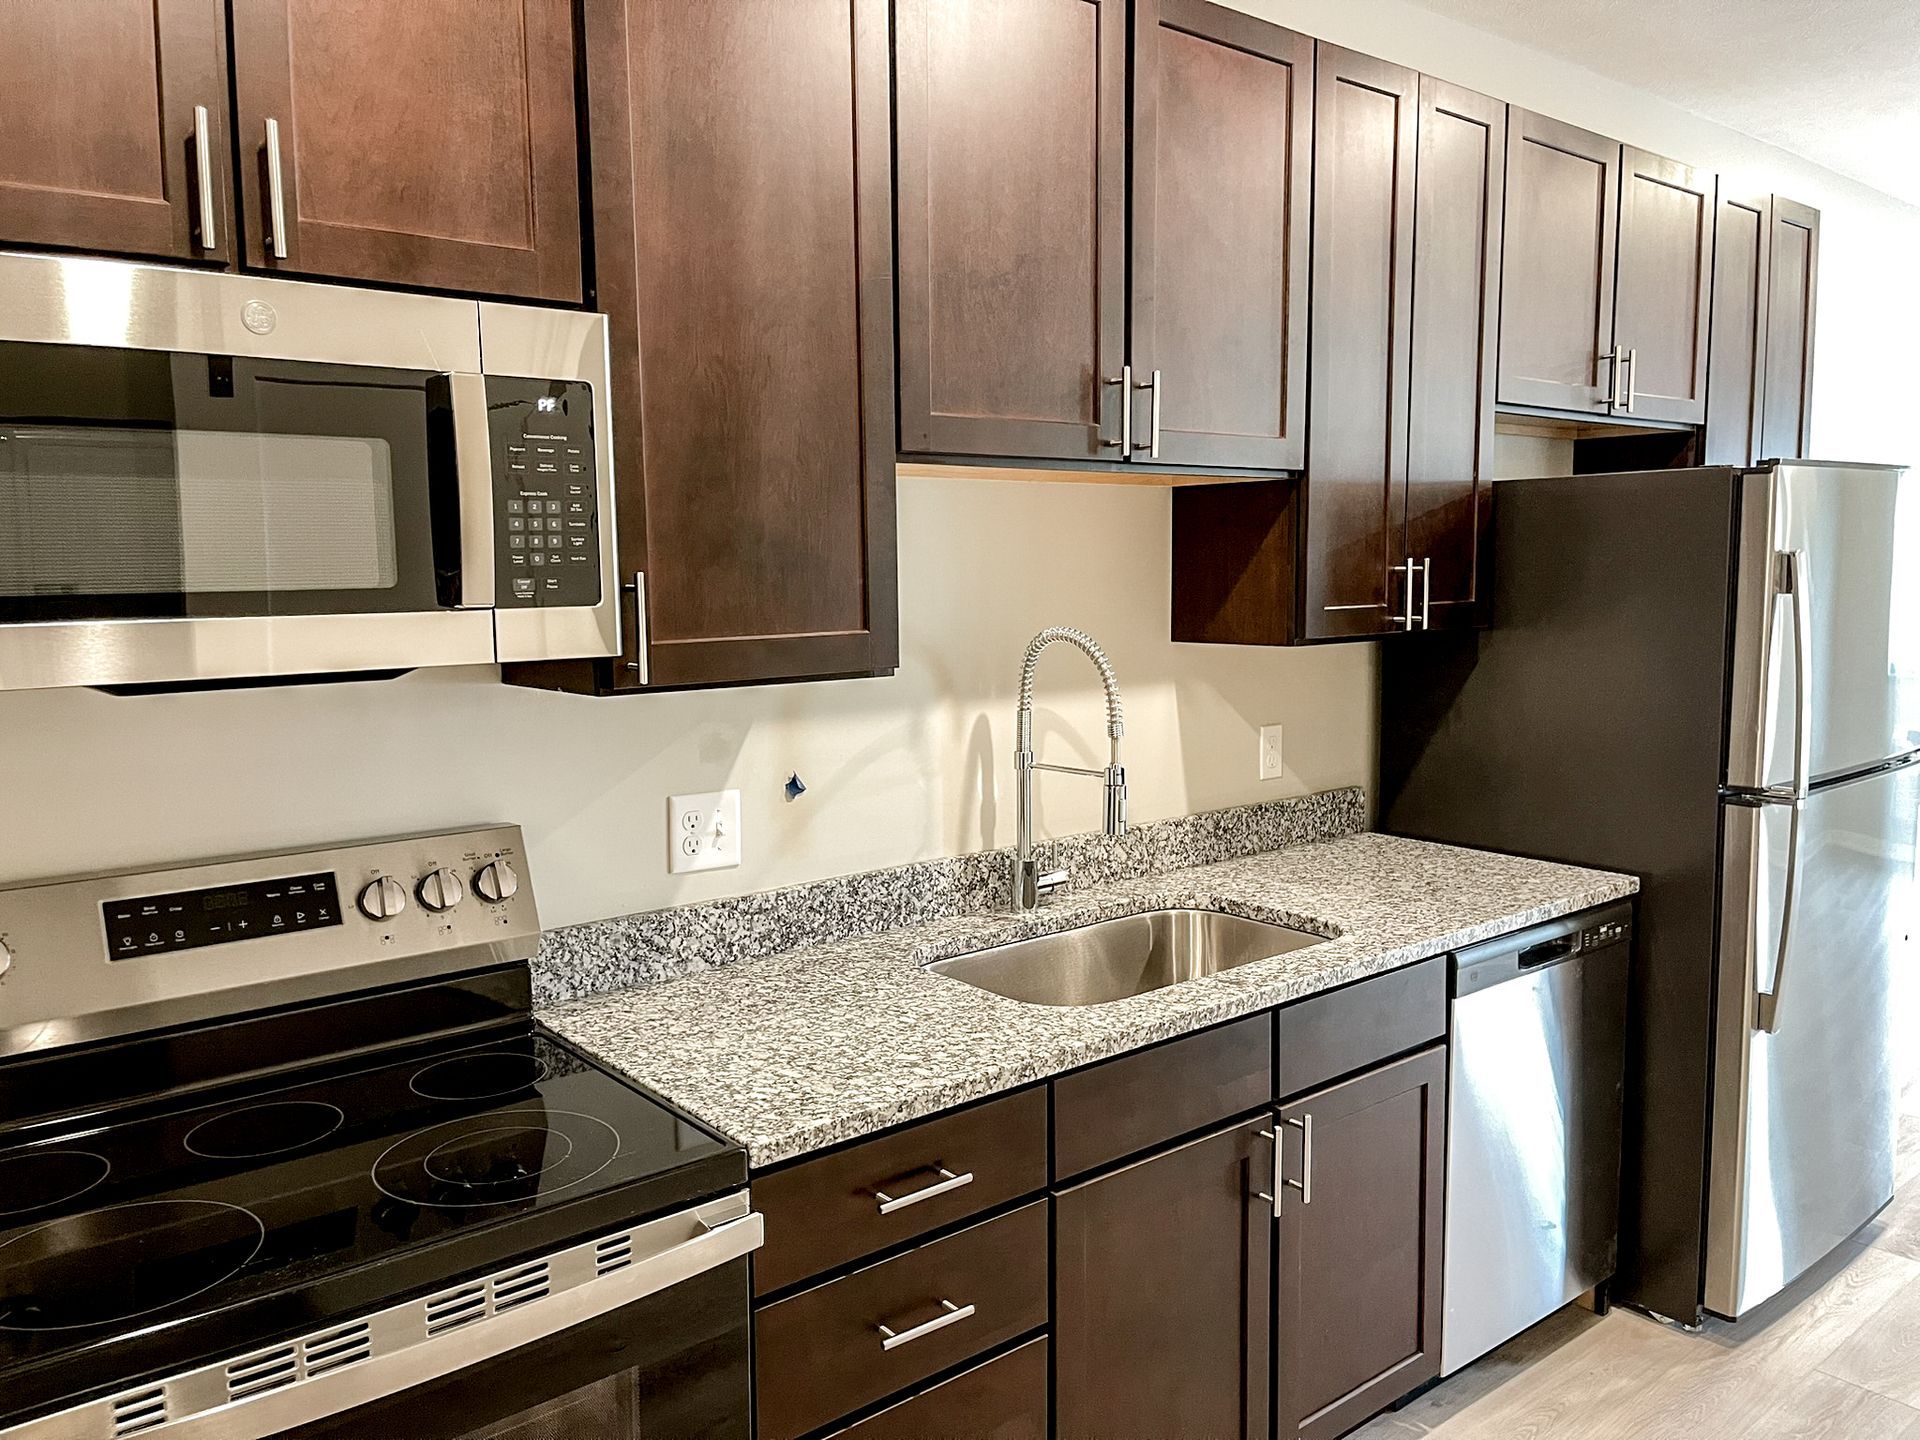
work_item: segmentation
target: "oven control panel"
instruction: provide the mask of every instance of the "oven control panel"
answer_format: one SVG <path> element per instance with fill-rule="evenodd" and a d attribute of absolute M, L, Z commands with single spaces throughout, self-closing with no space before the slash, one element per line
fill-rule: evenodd
<path fill-rule="evenodd" d="M 520 831 L 511 825 L 158 869 L 0 887 L 0 963 L 0 1010 L 0 1056 L 79 1043 L 525 961 L 537 951 L 541 930 Z"/>
<path fill-rule="evenodd" d="M 495 499 L 496 607 L 503 608 L 593 607 L 601 601 L 600 547 L 591 387 L 586 382 L 487 376 L 486 387 Z"/>

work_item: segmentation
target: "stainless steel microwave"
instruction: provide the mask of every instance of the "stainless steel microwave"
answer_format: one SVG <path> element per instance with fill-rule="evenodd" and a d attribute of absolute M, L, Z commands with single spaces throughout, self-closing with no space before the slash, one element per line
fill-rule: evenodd
<path fill-rule="evenodd" d="M 606 320 L 594 314 L 82 258 L 0 254 L 0 689 L 155 685 L 618 654 Z"/>

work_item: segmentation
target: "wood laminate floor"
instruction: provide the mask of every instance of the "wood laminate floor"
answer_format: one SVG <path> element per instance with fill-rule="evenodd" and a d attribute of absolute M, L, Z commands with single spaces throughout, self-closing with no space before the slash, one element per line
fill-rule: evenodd
<path fill-rule="evenodd" d="M 1694 1335 L 1619 1309 L 1603 1318 L 1577 1309 L 1564 1309 L 1407 1406 L 1355 1431 L 1352 1440 L 1768 1440 L 1920 1440 L 1920 1088 L 1909 1088 L 1902 1123 L 1896 1196 L 1889 1210 L 1812 1274 L 1737 1326 L 1713 1321 Z"/>

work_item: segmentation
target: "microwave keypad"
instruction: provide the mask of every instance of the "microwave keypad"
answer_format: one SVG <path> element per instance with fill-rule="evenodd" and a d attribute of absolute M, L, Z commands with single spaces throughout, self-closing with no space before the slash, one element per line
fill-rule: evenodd
<path fill-rule="evenodd" d="M 590 387 L 586 383 L 487 377 L 488 409 L 493 450 L 498 607 L 519 608 L 596 605 L 601 597 L 600 551 Z"/>

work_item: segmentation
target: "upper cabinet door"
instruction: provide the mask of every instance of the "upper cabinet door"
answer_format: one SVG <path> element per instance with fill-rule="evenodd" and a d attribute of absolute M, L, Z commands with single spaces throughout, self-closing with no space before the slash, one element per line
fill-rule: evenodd
<path fill-rule="evenodd" d="M 1716 181 L 1714 174 L 1626 146 L 1622 162 L 1614 331 L 1614 343 L 1624 354 L 1614 412 L 1632 417 L 1698 424 L 1706 418 L 1709 312 Z"/>
<path fill-rule="evenodd" d="M 1723 178 L 1717 206 L 1715 233 L 1709 382 L 1704 439 L 1704 464 L 1746 466 L 1760 458 L 1772 204 L 1770 194 L 1745 192 L 1729 186 Z"/>
<path fill-rule="evenodd" d="M 220 0 L 8 0 L 0 67 L 0 243 L 55 247 L 147 257 L 225 262 L 232 253 L 229 200 L 225 7 Z"/>
<path fill-rule="evenodd" d="M 426 5 L 385 0 L 249 0 L 232 8 L 232 33 L 246 263 L 272 270 L 576 303 L 582 298 L 572 4 L 567 0 L 434 0 Z"/>
<path fill-rule="evenodd" d="M 1612 396 L 1614 336 L 1614 286 L 1621 146 L 1616 141 L 1513 106 L 1509 112 L 1507 180 L 1498 399 L 1504 404 L 1607 413 Z"/>
<path fill-rule="evenodd" d="M 1820 222 L 1820 211 L 1776 194 L 1772 200 L 1762 434 L 1759 458 L 1806 458 L 1810 449 L 1811 394 L 1813 371 L 1814 325 Z"/>
<path fill-rule="evenodd" d="M 1297 470 L 1304 460 L 1313 50 L 1311 39 L 1202 0 L 1137 0 L 1135 8 L 1132 328 L 1134 382 L 1151 387 L 1158 371 L 1161 413 L 1157 459 L 1168 463 Z M 1133 458 L 1151 460 L 1151 410 L 1135 421 Z"/>
<path fill-rule="evenodd" d="M 898 0 L 894 10 L 899 252 L 900 449 L 920 453 L 1089 460 L 1120 458 L 1122 407 L 1133 402 L 1120 383 L 1125 350 L 1126 0 Z"/>
<path fill-rule="evenodd" d="M 1411 70 L 1322 43 L 1317 46 L 1315 85 L 1312 328 L 1307 472 L 1303 492 L 1305 573 L 1302 631 L 1310 640 L 1376 634 L 1402 627 L 1410 598 L 1405 567 L 1408 399 L 1419 77 Z"/>
<path fill-rule="evenodd" d="M 880 672 L 897 664 L 887 0 L 591 0 L 585 9 L 599 306 L 608 313 L 614 372 L 620 551 L 624 578 L 644 572 L 650 684 L 692 686 Z M 631 625 L 613 688 L 634 687 L 641 677 Z"/>
<path fill-rule="evenodd" d="M 1420 79 L 1419 147 L 1413 275 L 1413 306 L 1405 549 L 1419 584 L 1417 614 L 1421 628 L 1451 628 L 1479 623 L 1485 597 L 1483 562 L 1490 517 L 1506 151 L 1507 106 L 1490 98 L 1423 75 Z"/>

